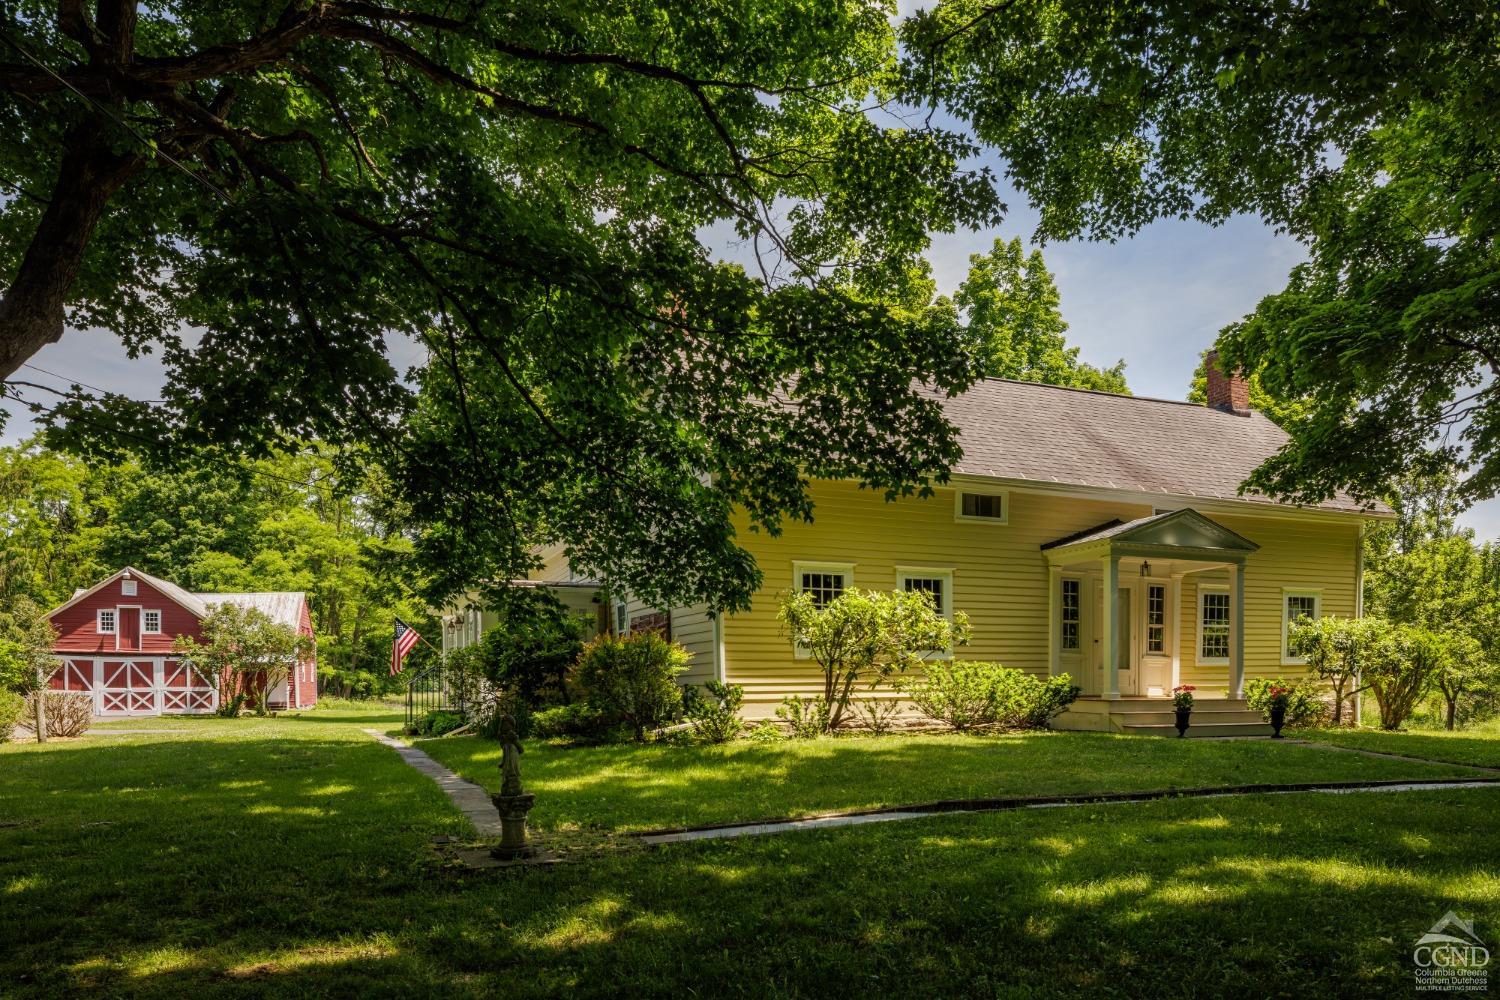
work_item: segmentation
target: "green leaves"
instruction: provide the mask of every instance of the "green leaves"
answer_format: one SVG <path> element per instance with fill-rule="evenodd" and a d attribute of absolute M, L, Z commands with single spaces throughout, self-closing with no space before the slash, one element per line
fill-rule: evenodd
<path fill-rule="evenodd" d="M 1064 336 L 1067 326 L 1061 315 L 1059 294 L 1039 249 L 1026 255 L 1019 237 L 1007 243 L 997 239 L 990 254 L 970 256 L 971 271 L 955 297 L 955 304 L 964 311 L 970 336 L 984 345 L 989 376 L 1127 394 L 1123 361 L 1108 369 L 1099 369 L 1078 360 L 1078 347 L 1068 347 Z"/>
<path fill-rule="evenodd" d="M 857 683 L 867 683 L 873 690 L 881 681 L 918 666 L 936 653 L 967 643 L 971 631 L 966 614 L 956 611 L 951 621 L 940 615 L 928 593 L 919 590 L 890 592 L 848 589 L 820 608 L 805 590 L 782 596 L 777 616 L 794 647 L 805 650 L 825 674 L 822 702 L 827 712 L 825 731 L 839 728 Z"/>

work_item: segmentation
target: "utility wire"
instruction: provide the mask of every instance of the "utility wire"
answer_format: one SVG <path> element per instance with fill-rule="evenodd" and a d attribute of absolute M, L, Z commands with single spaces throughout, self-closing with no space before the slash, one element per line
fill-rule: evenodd
<path fill-rule="evenodd" d="M 23 362 L 23 366 L 45 375 L 52 377 L 69 384 L 78 386 L 109 395 L 121 395 L 121 394 L 47 370 L 29 362 Z M 163 399 L 147 399 L 137 401 L 148 404 L 161 404 L 167 401 Z"/>
<path fill-rule="evenodd" d="M 83 92 L 36 57 L 7 34 L 0 34 L 0 38 L 20 55 L 111 120 L 153 153 L 228 203 L 232 200 L 228 192 L 186 166 L 117 115 L 112 110 Z"/>

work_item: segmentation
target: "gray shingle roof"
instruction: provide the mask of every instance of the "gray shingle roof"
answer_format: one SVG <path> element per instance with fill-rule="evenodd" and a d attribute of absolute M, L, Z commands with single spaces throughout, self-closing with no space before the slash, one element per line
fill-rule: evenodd
<path fill-rule="evenodd" d="M 1137 492 L 1184 499 L 1203 498 L 1284 505 L 1258 494 L 1239 495 L 1238 488 L 1258 465 L 1278 451 L 1288 436 L 1260 412 L 1245 417 L 1190 403 L 1120 395 L 1005 380 L 985 380 L 960 396 L 944 401 L 945 413 L 959 430 L 964 455 L 953 471 L 968 475 Z M 1368 508 L 1341 494 L 1316 507 L 1332 511 L 1385 513 L 1384 506 Z"/>

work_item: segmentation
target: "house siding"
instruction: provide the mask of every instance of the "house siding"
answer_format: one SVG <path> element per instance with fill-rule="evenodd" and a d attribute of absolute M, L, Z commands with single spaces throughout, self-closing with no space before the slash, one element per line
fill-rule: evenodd
<path fill-rule="evenodd" d="M 819 481 L 812 485 L 816 522 L 790 524 L 776 537 L 737 524 L 741 543 L 756 559 L 765 579 L 748 611 L 726 617 L 723 626 L 725 680 L 745 686 L 748 714 L 761 716 L 788 694 L 813 695 L 821 689 L 821 674 L 810 660 L 796 658 L 776 618 L 779 598 L 792 587 L 794 562 L 853 563 L 852 586 L 889 591 L 896 586 L 898 565 L 952 570 L 952 609 L 967 613 L 973 628 L 972 643 L 955 651 L 959 659 L 996 661 L 1039 675 L 1048 674 L 1052 627 L 1048 569 L 1041 545 L 1114 519 L 1129 520 L 1154 513 L 1148 504 L 1010 489 L 1006 524 L 955 520 L 955 489 L 939 489 L 931 499 L 904 498 L 891 502 L 848 483 Z M 1208 516 L 1262 546 L 1246 563 L 1246 677 L 1297 675 L 1302 668 L 1280 664 L 1282 588 L 1321 588 L 1324 614 L 1354 614 L 1359 522 L 1346 518 L 1246 516 L 1212 512 Z M 1227 688 L 1227 667 L 1196 662 L 1198 575 L 1188 575 L 1182 581 L 1181 679 L 1206 689 Z M 1080 677 L 1084 657 L 1062 655 L 1059 668 Z M 1086 597 L 1083 632 L 1088 646 L 1094 607 Z M 1229 581 L 1223 572 L 1205 575 L 1202 582 Z"/>
<path fill-rule="evenodd" d="M 1151 514 L 1150 506 L 1115 501 L 1067 498 L 1010 490 L 1006 524 L 955 520 L 955 489 L 939 489 L 931 499 L 904 498 L 891 502 L 849 483 L 819 481 L 810 488 L 816 508 L 814 523 L 788 524 L 776 538 L 738 525 L 741 544 L 754 555 L 765 579 L 749 611 L 725 617 L 724 626 L 725 679 L 745 687 L 747 705 L 774 704 L 788 694 L 812 695 L 821 689 L 821 675 L 813 662 L 795 657 L 776 617 L 779 598 L 793 586 L 793 562 L 854 563 L 852 586 L 887 591 L 895 588 L 898 565 L 952 570 L 952 609 L 967 613 L 974 629 L 971 643 L 955 651 L 959 659 L 990 660 L 1043 675 L 1048 671 L 1049 633 L 1048 569 L 1040 545 L 1115 518 L 1126 520 Z"/>
<path fill-rule="evenodd" d="M 1322 616 L 1354 617 L 1358 612 L 1357 599 L 1360 526 L 1345 520 L 1277 519 L 1215 514 L 1214 520 L 1261 545 L 1247 560 L 1245 568 L 1245 678 L 1297 678 L 1306 674 L 1303 665 L 1282 663 L 1283 590 L 1320 590 Z M 1198 663 L 1198 590 L 1217 583 L 1221 588 L 1229 584 L 1228 574 L 1208 572 L 1185 578 L 1182 593 L 1181 682 L 1212 691 L 1227 689 L 1225 665 Z"/>

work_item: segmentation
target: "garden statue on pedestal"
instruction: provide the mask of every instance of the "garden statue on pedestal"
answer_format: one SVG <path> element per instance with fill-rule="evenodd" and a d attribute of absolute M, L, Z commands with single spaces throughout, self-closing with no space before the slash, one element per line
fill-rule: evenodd
<path fill-rule="evenodd" d="M 491 853 L 500 860 L 518 860 L 532 857 L 538 852 L 527 842 L 526 817 L 534 802 L 535 796 L 524 792 L 521 781 L 520 761 L 523 750 L 514 716 L 505 713 L 500 717 L 498 730 L 502 751 L 500 767 L 502 777 L 500 792 L 491 797 L 501 818 L 501 842 Z"/>

